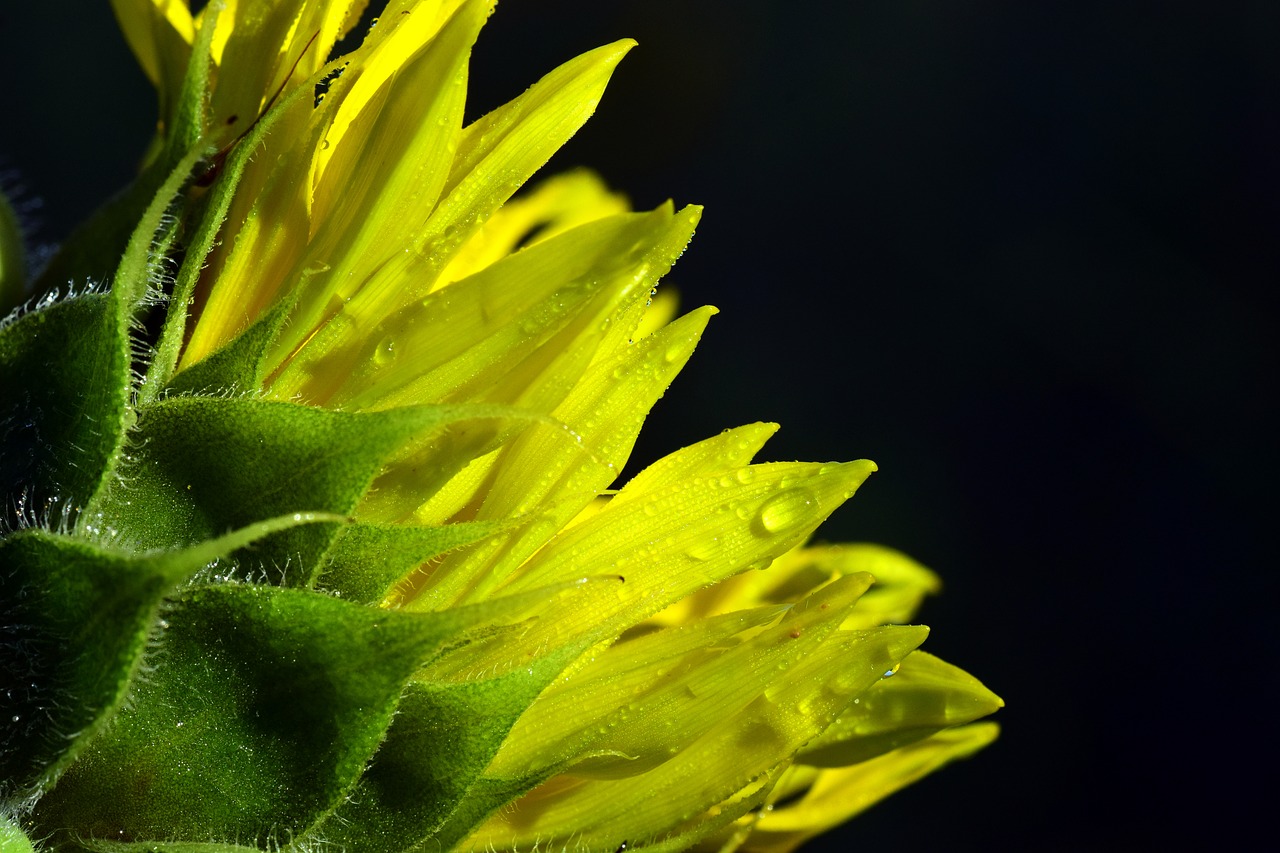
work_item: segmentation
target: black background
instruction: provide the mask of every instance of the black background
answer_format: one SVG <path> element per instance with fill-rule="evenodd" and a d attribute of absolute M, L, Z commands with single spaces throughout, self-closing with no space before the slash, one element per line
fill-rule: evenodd
<path fill-rule="evenodd" d="M 687 0 L 505 0 L 476 46 L 470 112 L 479 116 L 573 54 L 626 35 L 638 38 L 596 116 L 551 166 L 591 165 L 643 207 L 671 198 L 708 207 L 696 240 L 669 278 L 689 306 L 711 302 L 722 309 L 689 367 L 657 408 L 635 455 L 640 463 L 731 426 L 762 419 L 782 422 L 767 459 L 876 459 L 882 470 L 819 533 L 828 540 L 874 540 L 905 549 L 941 573 L 948 586 L 920 617 L 935 629 L 926 648 L 971 670 L 1006 699 L 1003 737 L 990 749 L 903 792 L 807 849 L 1146 849 L 1239 841 L 1260 824 L 1275 748 L 1272 537 L 1277 348 L 1276 253 L 1280 4 L 1256 3 Z M 4 166 L 33 209 L 34 238 L 51 243 L 126 179 L 154 123 L 154 100 L 102 4 L 28 4 L 2 0 Z"/>

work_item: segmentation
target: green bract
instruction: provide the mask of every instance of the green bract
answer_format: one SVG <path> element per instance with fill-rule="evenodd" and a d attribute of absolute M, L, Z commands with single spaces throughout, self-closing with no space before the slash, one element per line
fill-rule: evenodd
<path fill-rule="evenodd" d="M 356 23 L 364 3 L 225 0 L 194 14 L 177 0 L 113 0 L 127 39 L 160 94 L 161 132 L 136 183 L 66 243 L 28 305 L 0 326 L 0 481 L 6 504 L 0 547 L 0 850 L 219 853 L 286 850 L 789 850 L 918 777 L 991 741 L 1000 700 L 965 672 L 917 650 L 928 630 L 904 624 L 939 581 L 903 555 L 871 545 L 804 547 L 815 528 L 875 470 L 873 463 L 751 462 L 776 427 L 748 424 L 674 453 L 616 485 L 646 415 L 691 355 L 715 309 L 674 317 L 674 300 L 654 289 L 693 235 L 698 207 L 634 212 L 589 172 L 563 174 L 512 196 L 590 114 L 629 42 L 605 46 L 555 69 L 516 100 L 463 127 L 469 49 L 491 9 L 483 0 L 393 0 L 354 52 L 329 62 L 332 46 Z M 9 302 L 26 294 L 16 233 L 0 206 L 0 283 Z M 116 272 L 106 287 L 86 279 L 107 260 Z"/>

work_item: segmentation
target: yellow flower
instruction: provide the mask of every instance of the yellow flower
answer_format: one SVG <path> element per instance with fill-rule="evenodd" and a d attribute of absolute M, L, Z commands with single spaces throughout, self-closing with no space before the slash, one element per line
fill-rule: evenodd
<path fill-rule="evenodd" d="M 154 684 L 120 689 L 115 725 L 80 723 L 104 733 L 39 777 L 31 827 L 62 842 L 98 836 L 164 850 L 166 841 L 351 849 L 789 850 L 932 770 L 991 742 L 996 727 L 974 722 L 1002 703 L 971 676 L 917 649 L 928 630 L 905 624 L 938 579 L 903 555 L 874 545 L 804 546 L 814 529 L 876 469 L 872 463 L 751 462 L 777 427 L 747 424 L 681 449 L 616 485 L 647 413 L 689 358 L 715 309 L 675 316 L 674 298 L 654 289 L 685 248 L 701 215 L 697 207 L 636 212 L 587 171 L 552 177 L 512 197 L 590 115 L 630 41 L 605 46 L 561 65 L 509 104 L 463 126 L 468 54 L 493 5 L 485 0 L 392 0 L 357 48 L 330 64 L 332 46 L 354 25 L 365 3 L 224 0 L 195 15 L 178 0 L 112 0 L 127 39 L 160 94 L 160 136 L 153 161 L 197 177 L 176 220 L 190 228 L 166 326 L 125 417 L 124 450 L 74 530 L 95 547 L 121 547 L 171 584 Z M 163 188 L 132 245 L 173 246 Z M 334 727 L 314 765 L 326 783 L 299 782 L 297 740 Z M 281 710 L 275 685 L 298 685 L 297 655 L 320 673 Z M 213 703 L 225 693 L 230 722 L 188 697 L 195 691 Z"/>

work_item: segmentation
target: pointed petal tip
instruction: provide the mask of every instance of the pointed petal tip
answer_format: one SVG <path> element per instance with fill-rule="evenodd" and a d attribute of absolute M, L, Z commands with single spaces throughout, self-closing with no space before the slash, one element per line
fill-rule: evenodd
<path fill-rule="evenodd" d="M 638 44 L 634 38 L 623 38 L 596 48 L 581 57 L 592 56 L 593 60 L 613 68 Z"/>
<path fill-rule="evenodd" d="M 930 632 L 929 627 L 922 625 L 899 626 L 890 633 L 887 650 L 890 656 L 896 660 L 900 661 L 924 643 Z"/>

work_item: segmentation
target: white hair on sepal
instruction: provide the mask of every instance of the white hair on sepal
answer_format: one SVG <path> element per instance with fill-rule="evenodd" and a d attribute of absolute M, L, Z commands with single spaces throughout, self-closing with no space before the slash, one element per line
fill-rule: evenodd
<path fill-rule="evenodd" d="M 177 263 L 175 258 L 168 252 L 162 250 L 166 244 L 162 238 L 153 241 L 146 265 L 146 285 L 142 299 L 142 306 L 168 305 L 170 292 L 176 280 Z M 160 219 L 157 233 L 162 234 L 172 233 L 178 225 L 178 217 L 167 210 Z"/>
<path fill-rule="evenodd" d="M 7 314 L 0 318 L 0 330 L 5 329 L 27 314 L 37 312 L 60 302 L 69 301 L 86 296 L 104 293 L 110 290 L 105 281 L 89 281 L 82 283 L 70 282 L 64 287 L 55 287 L 41 294 L 30 296 L 27 300 L 11 309 Z"/>
<path fill-rule="evenodd" d="M 6 534 L 39 526 L 30 505 L 30 486 L 24 486 L 17 494 L 7 496 L 11 511 L 0 517 L 0 534 Z"/>

